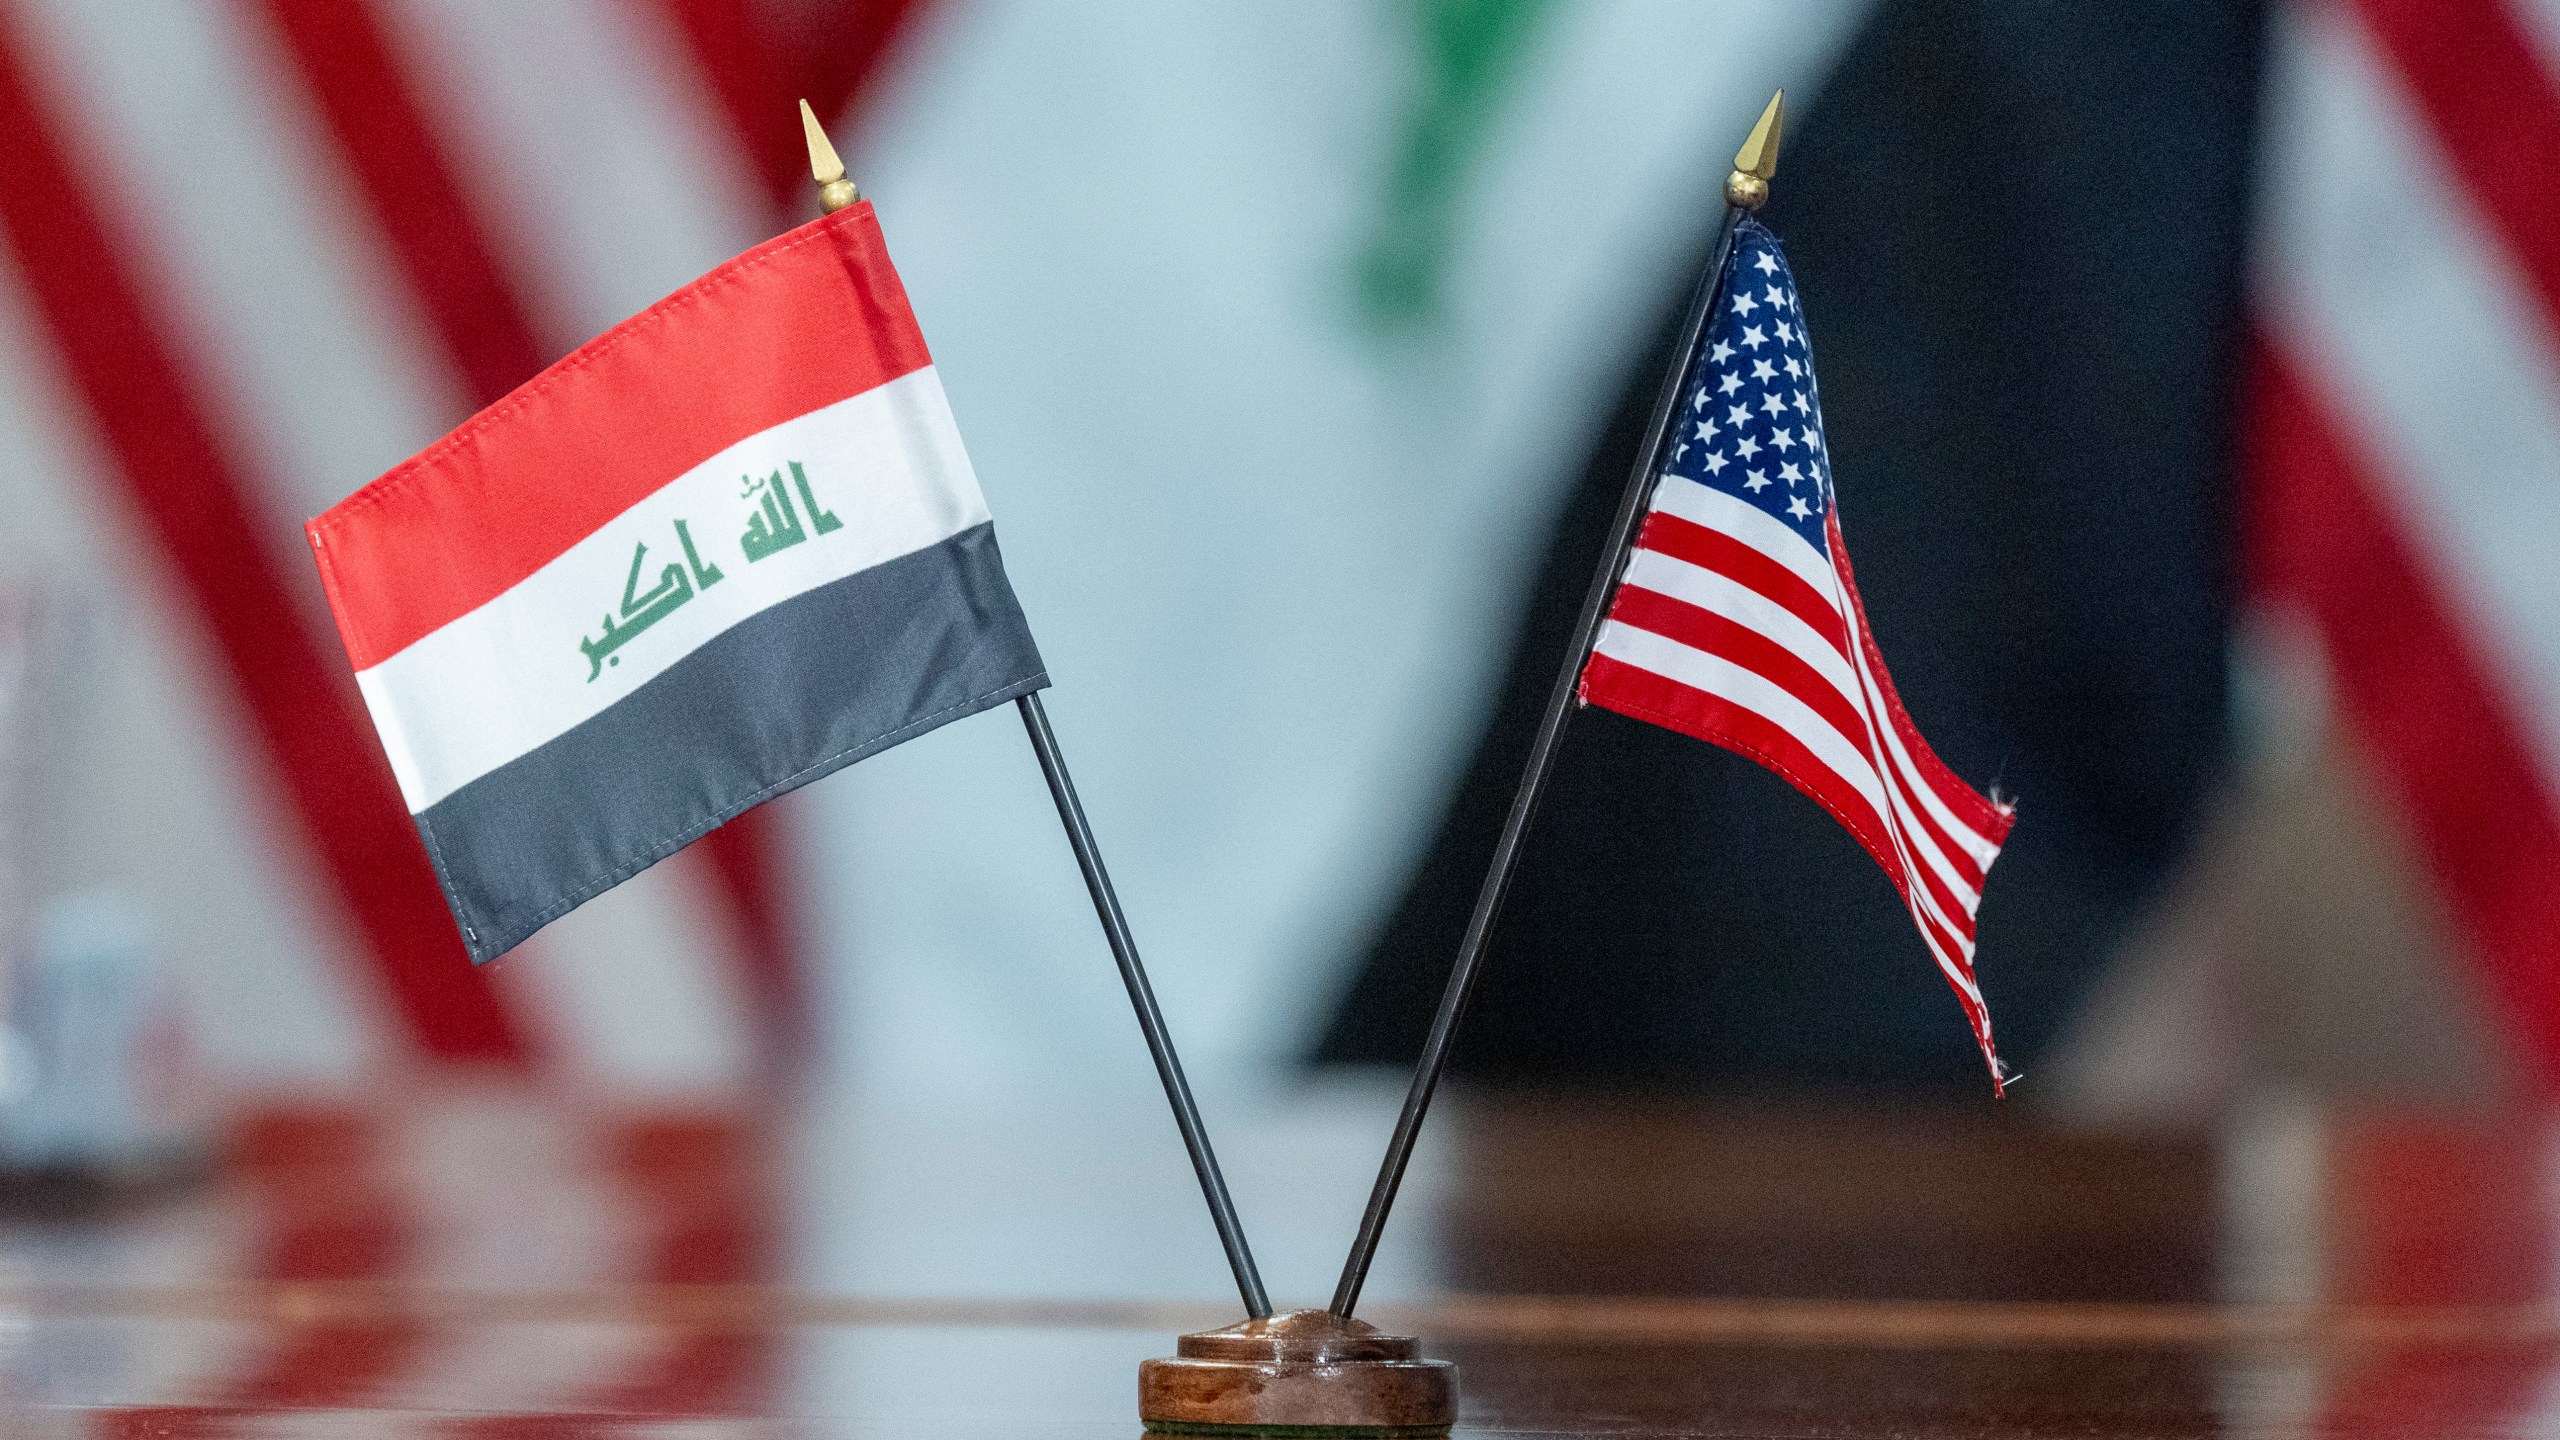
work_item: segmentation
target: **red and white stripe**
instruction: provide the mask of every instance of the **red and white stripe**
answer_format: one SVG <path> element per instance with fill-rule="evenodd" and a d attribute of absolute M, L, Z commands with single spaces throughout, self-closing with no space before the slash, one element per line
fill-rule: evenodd
<path fill-rule="evenodd" d="M 664 1286 L 760 1286 L 777 1278 L 782 1222 L 768 1122 L 728 1108 L 566 1104 L 523 1088 L 428 1084 L 361 1107 L 287 1101 L 244 1112 L 230 1136 L 231 1163 L 220 1186 L 105 1239 L 102 1250 L 70 1261 L 37 1245 L 0 1243 L 0 1259 L 37 1281 L 144 1273 L 161 1286 L 313 1286 L 321 1299 L 373 1287 L 462 1295 L 645 1293 Z M 790 1384 L 781 1336 L 754 1323 L 547 1323 L 514 1317 L 384 1313 L 364 1307 L 242 1325 L 146 1326 L 142 1345 L 102 1352 L 94 1378 L 116 1405 L 96 1411 L 94 1434 L 213 1439 L 376 1421 L 388 1397 L 422 1417 L 420 1433 L 445 1437 L 600 1431 L 771 1412 Z"/>
<path fill-rule="evenodd" d="M 2560 1089 L 2560 563 L 2560 171 L 2560 7 L 2547 0 L 2301 0 L 2278 13 L 2271 40 L 2244 467 L 2246 573 L 2255 602 L 2300 616 L 2323 645 L 2338 722 L 2373 764 L 2487 994 L 2494 997 L 2536 1085 Z"/>
<path fill-rule="evenodd" d="M 1582 699 L 1736 751 L 1773 770 L 1830 812 L 1876 860 L 1900 892 L 1932 957 L 1955 993 L 1999 1089 L 2009 1076 L 1994 1049 L 1989 1015 L 1974 973 L 1976 915 L 1984 878 L 2013 822 L 2012 807 L 1987 799 L 1956 778 L 1934 755 L 1903 708 L 1875 643 L 1851 572 L 1835 506 L 1826 518 L 1827 552 L 1755 505 L 1673 474 L 1661 481 L 1581 683 Z"/>
<path fill-rule="evenodd" d="M 744 255 L 578 351 L 567 363 L 317 518 L 307 526 L 347 651 L 410 810 L 423 812 L 464 786 L 596 716 L 741 620 L 835 580 L 940 542 L 989 518 L 943 393 L 865 204 Z M 603 677 L 561 660 L 562 636 L 582 635 L 622 580 L 631 535 L 651 534 L 666 559 L 674 526 L 688 514 L 733 573 L 655 633 L 667 642 Z M 740 477 L 779 470 L 798 456 L 835 482 L 827 498 L 847 532 L 825 551 L 794 551 L 756 570 L 740 565 L 731 535 L 711 529 L 737 507 Z M 901 302 L 855 321 L 815 327 L 800 322 L 809 313 L 856 315 L 887 297 Z"/>
<path fill-rule="evenodd" d="M 122 596 L 116 674 L 98 721 L 157 782 L 98 790 L 98 826 L 149 836 L 151 886 L 208 1001 L 216 1057 L 282 1079 L 444 1060 L 526 1066 L 571 1080 L 686 1088 L 737 1083 L 782 1054 L 803 1006 L 790 954 L 783 834 L 772 814 L 753 813 L 567 923 L 502 974 L 472 973 L 435 924 L 436 898 L 354 694 L 338 670 L 298 523 L 576 344 L 802 213 L 806 186 L 780 183 L 801 160 L 791 94 L 840 113 L 917 5 L 871 5 L 824 46 L 764 31 L 782 13 L 728 0 L 502 5 L 479 0 L 0 1 L 0 169 L 0 403 L 13 512 L 46 517 L 7 546 L 14 571 L 71 575 Z"/>

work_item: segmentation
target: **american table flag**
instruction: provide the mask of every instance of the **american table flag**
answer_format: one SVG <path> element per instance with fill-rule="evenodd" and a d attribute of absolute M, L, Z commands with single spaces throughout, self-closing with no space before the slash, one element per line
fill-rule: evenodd
<path fill-rule="evenodd" d="M 1690 364 L 1669 458 L 1580 681 L 1581 699 L 1739 752 L 1778 773 L 1832 814 L 1882 866 L 1903 897 L 1925 945 L 1956 995 L 1999 1090 L 2010 1076 L 1994 1050 L 1990 1018 L 1974 973 L 1975 920 L 1985 876 L 2013 822 L 2013 808 L 1970 789 L 1935 756 L 1901 705 L 1865 617 L 1842 534 L 1805 322 L 1792 277 L 1774 235 L 1747 216 L 1737 224 L 1712 315 Z"/>

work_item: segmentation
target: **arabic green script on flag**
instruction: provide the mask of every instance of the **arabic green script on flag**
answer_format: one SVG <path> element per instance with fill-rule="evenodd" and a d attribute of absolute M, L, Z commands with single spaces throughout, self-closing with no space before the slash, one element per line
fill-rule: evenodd
<path fill-rule="evenodd" d="M 360 686 L 472 957 L 483 960 L 755 804 L 934 727 L 1046 685 L 1046 673 L 1003 569 L 987 508 L 870 207 L 863 203 L 751 250 L 593 342 L 314 521 L 307 531 Z"/>

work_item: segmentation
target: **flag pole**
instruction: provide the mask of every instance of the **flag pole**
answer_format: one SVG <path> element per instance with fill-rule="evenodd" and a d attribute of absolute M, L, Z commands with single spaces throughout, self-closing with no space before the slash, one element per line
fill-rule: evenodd
<path fill-rule="evenodd" d="M 1248 1314 L 1257 1321 L 1271 1316 L 1272 1308 L 1186 1078 L 1037 691 L 1019 696 L 1016 704 L 1101 923 L 1196 1174 Z M 822 210 L 830 214 L 854 203 L 861 197 L 810 106 L 803 99 L 800 109 Z"/>
<path fill-rule="evenodd" d="M 1270 1317 L 1271 1305 L 1177 1055 L 1036 690 L 1019 697 L 1016 702 L 1120 972 L 1249 1315 L 1256 1320 Z"/>
<path fill-rule="evenodd" d="M 1770 100 L 1734 161 L 1723 188 L 1727 209 L 1711 256 L 1695 287 L 1672 367 L 1661 388 L 1646 433 L 1553 688 L 1455 961 L 1417 1062 L 1417 1068 L 1329 1309 L 1345 1319 L 1352 1315 L 1449 1051 L 1572 713 L 1578 683 L 1656 477 L 1664 466 L 1683 380 L 1711 315 L 1737 221 L 1766 202 L 1779 148 L 1783 91 Z"/>

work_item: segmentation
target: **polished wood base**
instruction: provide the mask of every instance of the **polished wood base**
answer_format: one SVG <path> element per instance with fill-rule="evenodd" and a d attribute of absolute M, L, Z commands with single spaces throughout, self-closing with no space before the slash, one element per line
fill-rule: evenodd
<path fill-rule="evenodd" d="M 1367 1323 L 1311 1308 L 1181 1336 L 1175 1357 L 1146 1360 L 1140 1367 L 1140 1417 L 1149 1431 L 1202 1435 L 1323 1433 L 1328 1436 L 1422 1437 L 1446 1434 L 1457 1417 L 1457 1373 L 1452 1363 L 1421 1358 L 1414 1337 L 1383 1334 Z"/>

